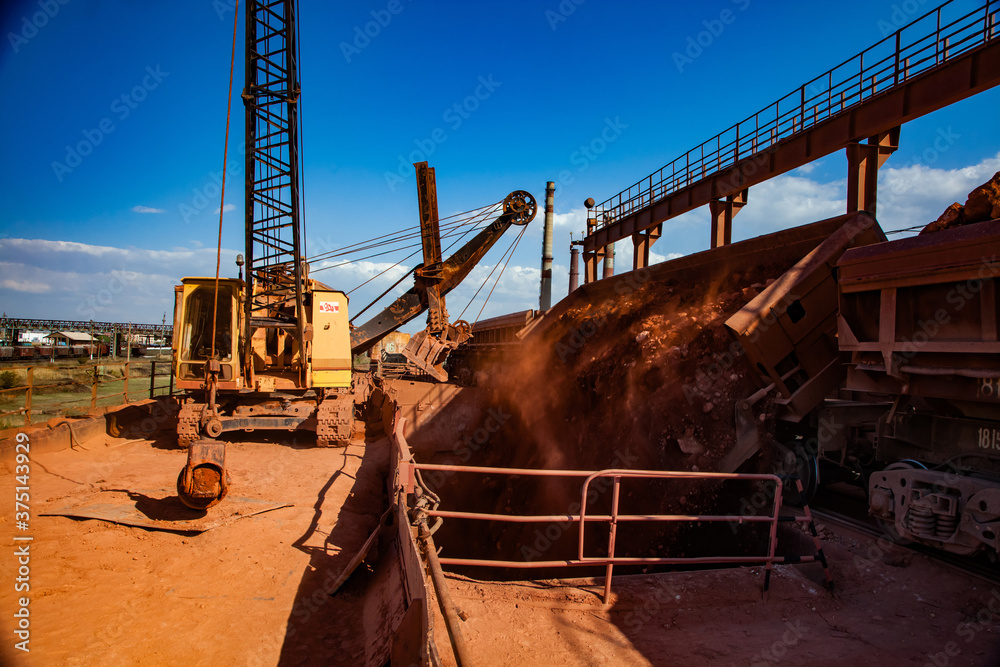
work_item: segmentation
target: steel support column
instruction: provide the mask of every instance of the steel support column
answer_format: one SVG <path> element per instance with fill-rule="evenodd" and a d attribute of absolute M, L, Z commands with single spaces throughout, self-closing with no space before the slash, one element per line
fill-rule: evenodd
<path fill-rule="evenodd" d="M 597 282 L 597 264 L 604 259 L 604 248 L 599 248 L 596 250 L 583 250 L 583 284 Z M 587 235 L 593 234 L 597 226 L 597 218 L 587 218 Z"/>
<path fill-rule="evenodd" d="M 732 224 L 735 216 L 747 202 L 748 189 L 744 189 L 734 195 L 730 195 L 723 199 L 710 200 L 709 205 L 712 220 L 711 249 L 732 243 Z"/>
<path fill-rule="evenodd" d="M 662 223 L 644 231 L 633 234 L 632 237 L 634 247 L 633 270 L 648 267 L 650 262 L 650 250 L 653 244 L 660 238 L 662 231 Z"/>
<path fill-rule="evenodd" d="M 900 126 L 896 126 L 888 131 L 869 137 L 866 143 L 857 142 L 849 144 L 846 148 L 848 164 L 847 195 L 847 214 L 865 210 L 873 215 L 876 215 L 877 190 L 877 177 L 879 169 L 893 152 L 897 150 L 899 142 Z"/>
<path fill-rule="evenodd" d="M 584 283 L 586 284 L 598 281 L 598 265 L 603 259 L 605 254 L 603 249 L 596 251 L 583 251 L 584 269 Z"/>

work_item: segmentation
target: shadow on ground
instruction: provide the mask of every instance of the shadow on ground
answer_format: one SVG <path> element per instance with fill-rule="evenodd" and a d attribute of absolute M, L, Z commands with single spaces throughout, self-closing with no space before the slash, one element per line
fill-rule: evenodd
<path fill-rule="evenodd" d="M 394 627 L 404 610 L 398 558 L 393 543 L 382 539 L 338 590 L 334 590 L 338 580 L 368 538 L 379 526 L 380 518 L 388 504 L 385 481 L 388 469 L 389 442 L 385 437 L 367 441 L 363 447 L 353 446 L 346 448 L 342 466 L 334 471 L 317 496 L 311 525 L 294 546 L 310 555 L 310 561 L 303 573 L 288 620 L 279 665 L 378 665 L 387 664 L 391 632 L 385 629 Z"/>

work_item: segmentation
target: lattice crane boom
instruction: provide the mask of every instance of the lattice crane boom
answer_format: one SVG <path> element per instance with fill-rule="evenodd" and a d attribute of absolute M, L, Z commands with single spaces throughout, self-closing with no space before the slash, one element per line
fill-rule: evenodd
<path fill-rule="evenodd" d="M 299 347 L 303 350 L 304 304 L 304 286 L 302 242 L 303 229 L 300 219 L 300 170 L 298 150 L 298 108 L 300 89 L 297 60 L 295 0 L 246 0 L 246 81 L 243 95 L 246 117 L 246 186 L 245 190 L 247 295 L 244 306 L 247 325 L 244 360 L 250 360 L 252 332 L 262 326 L 293 330 Z"/>

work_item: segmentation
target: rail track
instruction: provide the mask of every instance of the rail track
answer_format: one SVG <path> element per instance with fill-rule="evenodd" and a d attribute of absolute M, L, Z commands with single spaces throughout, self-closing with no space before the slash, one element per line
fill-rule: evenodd
<path fill-rule="evenodd" d="M 919 544 L 899 542 L 889 537 L 881 527 L 871 519 L 863 519 L 820 507 L 811 507 L 812 513 L 816 520 L 841 526 L 870 537 L 884 539 L 899 547 L 928 557 L 950 568 L 979 578 L 991 583 L 1000 583 L 1000 564 L 991 562 L 984 556 L 974 558 L 956 555 Z"/>

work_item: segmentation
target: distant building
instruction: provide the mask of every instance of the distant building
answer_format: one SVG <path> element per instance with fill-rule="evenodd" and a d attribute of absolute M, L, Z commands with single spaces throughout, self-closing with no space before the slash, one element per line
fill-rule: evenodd
<path fill-rule="evenodd" d="M 50 340 L 57 345 L 75 345 L 88 344 L 96 340 L 96 338 L 87 333 L 67 331 L 54 332 L 43 337 Z"/>

